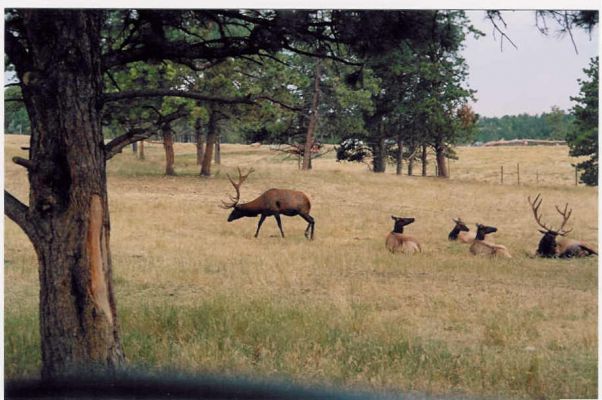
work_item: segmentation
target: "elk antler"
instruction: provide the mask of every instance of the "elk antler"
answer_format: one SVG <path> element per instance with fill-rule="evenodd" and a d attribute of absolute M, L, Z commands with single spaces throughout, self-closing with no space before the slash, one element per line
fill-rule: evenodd
<path fill-rule="evenodd" d="M 569 219 L 572 213 L 572 209 L 569 210 L 568 209 L 568 203 L 566 203 L 564 210 L 565 211 L 561 211 L 558 207 L 559 206 L 555 206 L 556 210 L 562 215 L 563 219 L 563 221 L 559 229 L 558 228 L 558 233 L 561 235 L 565 235 L 573 230 L 572 229 L 572 228 L 568 230 L 563 230 L 564 227 L 566 223 Z"/>
<path fill-rule="evenodd" d="M 452 220 L 457 224 L 464 224 L 464 223 L 459 216 L 457 219 L 453 219 L 452 217 Z"/>
<path fill-rule="evenodd" d="M 539 226 L 546 230 L 547 231 L 552 231 L 552 228 L 547 227 L 546 225 L 541 222 L 541 220 L 542 214 L 538 216 L 539 207 L 541 206 L 543 199 L 540 198 L 541 194 L 538 194 L 532 202 L 529 195 L 528 200 L 530 204 L 533 211 L 534 217 Z"/>
<path fill-rule="evenodd" d="M 236 191 L 236 197 L 230 195 L 231 204 L 224 201 L 222 201 L 223 205 L 220 207 L 227 209 L 235 207 L 238 203 L 240 199 L 240 187 L 247 178 L 254 170 L 253 168 L 250 168 L 247 174 L 243 175 L 239 167 L 237 167 L 239 176 L 239 180 L 236 184 L 232 179 L 228 173 L 227 176 L 231 183 L 234 187 Z"/>

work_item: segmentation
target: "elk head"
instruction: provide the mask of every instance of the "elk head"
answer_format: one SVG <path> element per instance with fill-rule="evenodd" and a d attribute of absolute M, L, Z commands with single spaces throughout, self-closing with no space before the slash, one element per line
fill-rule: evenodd
<path fill-rule="evenodd" d="M 239 176 L 238 183 L 235 183 L 228 173 L 227 176 L 231 183 L 234 187 L 236 192 L 236 196 L 230 196 L 230 203 L 222 201 L 223 205 L 221 207 L 225 209 L 233 209 L 231 213 L 228 218 L 228 222 L 247 216 L 238 207 L 238 203 L 240 199 L 240 187 L 242 184 L 253 171 L 254 173 L 254 169 L 252 168 L 246 173 L 248 174 L 243 175 L 239 167 L 238 169 L 237 167 Z"/>
<path fill-rule="evenodd" d="M 461 232 L 467 232 L 470 230 L 469 229 L 463 221 L 459 218 L 457 219 L 451 219 L 454 221 L 455 225 L 451 232 L 448 235 L 448 240 L 457 240 L 458 238 L 458 234 Z"/>
<path fill-rule="evenodd" d="M 485 235 L 496 232 L 498 228 L 491 226 L 487 226 L 477 223 L 476 225 L 477 227 L 476 240 L 483 240 L 485 239 Z"/>
<path fill-rule="evenodd" d="M 541 221 L 542 215 L 539 210 L 543 200 L 539 193 L 534 200 L 531 200 L 530 196 L 527 198 L 532 209 L 536 222 L 542 229 L 537 230 L 544 235 L 540 240 L 536 254 L 543 257 L 553 257 L 557 255 L 557 245 L 556 240 L 557 236 L 564 236 L 572 230 L 564 228 L 571 215 L 572 211 L 568 209 L 568 202 L 562 212 L 558 206 L 555 206 L 557 212 L 561 215 L 563 219 L 559 229 L 556 230 L 546 225 Z"/>
<path fill-rule="evenodd" d="M 403 227 L 412 223 L 415 221 L 415 218 L 406 218 L 391 216 L 391 217 L 395 222 L 393 232 L 399 233 L 403 233 Z"/>

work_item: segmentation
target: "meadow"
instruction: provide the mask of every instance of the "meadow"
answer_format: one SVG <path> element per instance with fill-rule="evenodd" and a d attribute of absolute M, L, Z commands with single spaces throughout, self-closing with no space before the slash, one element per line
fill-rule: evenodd
<path fill-rule="evenodd" d="M 597 398 L 597 373 L 598 257 L 574 260 L 537 259 L 532 256 L 540 237 L 526 197 L 542 193 L 544 221 L 557 225 L 560 219 L 553 207 L 567 203 L 574 209 L 569 226 L 575 228 L 570 236 L 598 245 L 598 189 L 575 185 L 567 147 L 459 148 L 451 167 L 451 180 L 393 175 L 394 167 L 384 174 L 374 174 L 363 165 L 334 162 L 333 153 L 314 161 L 313 171 L 298 171 L 296 162 L 264 147 L 222 144 L 222 164 L 214 166 L 214 177 L 199 178 L 193 144 L 176 144 L 176 177 L 164 177 L 164 157 L 161 145 L 146 144 L 146 161 L 139 161 L 128 148 L 108 162 L 108 173 L 113 271 L 122 341 L 130 366 L 156 371 L 178 371 L 293 380 L 297 383 L 386 392 L 408 391 L 501 398 Z M 12 221 L 4 219 L 5 379 L 36 377 L 40 367 L 38 320 L 38 274 L 35 254 L 26 237 Z M 309 195 L 316 224 L 315 240 L 307 241 L 302 234 L 307 224 L 300 217 L 282 219 L 286 238 L 281 240 L 274 218 L 267 219 L 257 240 L 253 237 L 258 219 L 252 217 L 227 223 L 228 211 L 217 207 L 234 192 L 225 174 L 235 175 L 236 167 L 256 169 L 241 188 L 241 199 L 248 202 L 270 187 L 300 189 Z M 510 249 L 513 259 L 487 259 L 470 256 L 467 246 L 446 240 L 456 217 L 499 227 L 493 238 Z M 391 214 L 417 218 L 406 230 L 422 242 L 423 253 L 413 256 L 393 255 L 384 250 L 384 238 L 392 227 Z M 28 193 L 26 172 L 9 160 L 16 155 L 25 156 L 26 137 L 7 135 L 5 139 L 5 187 L 25 202 Z M 501 164 L 511 170 L 520 161 L 522 185 L 516 185 L 510 176 L 502 186 L 497 175 Z"/>

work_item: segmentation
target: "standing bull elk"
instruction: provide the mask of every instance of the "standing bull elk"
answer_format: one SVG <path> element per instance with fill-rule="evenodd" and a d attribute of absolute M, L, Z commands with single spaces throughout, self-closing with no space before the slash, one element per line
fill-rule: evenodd
<path fill-rule="evenodd" d="M 572 213 L 572 209 L 568 210 L 568 202 L 562 212 L 558 206 L 555 206 L 556 210 L 562 217 L 562 222 L 559 229 L 555 230 L 545 225 L 541 220 L 542 215 L 539 210 L 543 200 L 539 193 L 533 201 L 528 196 L 528 200 L 533 212 L 535 220 L 542 229 L 537 230 L 544 235 L 541 239 L 539 243 L 536 255 L 542 257 L 555 257 L 566 258 L 588 256 L 592 254 L 598 254 L 594 248 L 584 242 L 567 238 L 564 236 L 573 230 L 564 228 L 569 219 Z"/>
<path fill-rule="evenodd" d="M 308 198 L 303 192 L 285 189 L 269 189 L 257 198 L 247 203 L 239 204 L 240 196 L 240 186 L 254 170 L 251 168 L 244 176 L 238 167 L 239 179 L 236 184 L 228 174 L 227 176 L 236 191 L 236 197 L 231 196 L 231 203 L 223 202 L 222 208 L 227 209 L 233 209 L 228 218 L 228 222 L 244 217 L 255 217 L 260 215 L 258 226 L 254 236 L 257 237 L 263 223 L 267 216 L 274 216 L 280 230 L 282 237 L 284 238 L 280 215 L 293 216 L 300 215 L 308 224 L 305 233 L 305 237 L 309 239 L 313 239 L 314 229 L 315 224 L 314 219 L 309 213 L 311 208 L 311 204 Z"/>

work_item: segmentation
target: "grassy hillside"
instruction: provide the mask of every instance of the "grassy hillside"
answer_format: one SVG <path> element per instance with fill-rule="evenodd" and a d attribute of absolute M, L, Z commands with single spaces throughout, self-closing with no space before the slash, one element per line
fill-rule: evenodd
<path fill-rule="evenodd" d="M 176 177 L 164 177 L 162 148 L 158 145 L 146 145 L 147 161 L 138 161 L 128 149 L 109 162 L 109 187 L 111 214 L 111 248 L 122 338 L 130 364 L 146 368 L 290 378 L 298 382 L 383 390 L 415 390 L 436 393 L 458 393 L 522 398 L 597 397 L 597 259 L 545 260 L 531 258 L 540 236 L 525 198 L 542 192 L 544 220 L 559 223 L 553 205 L 568 202 L 573 209 L 571 236 L 597 244 L 597 189 L 574 185 L 567 147 L 491 148 L 459 148 L 459 160 L 452 163 L 452 180 L 370 173 L 364 165 L 338 164 L 331 158 L 317 159 L 311 172 L 297 172 L 296 162 L 264 148 L 223 144 L 223 163 L 208 180 L 199 178 L 192 144 L 180 144 L 176 146 Z M 25 235 L 5 217 L 5 378 L 36 376 L 40 364 L 37 323 L 38 284 L 35 254 Z M 256 168 L 240 191 L 245 202 L 271 187 L 301 189 L 312 198 L 312 214 L 316 220 L 316 238 L 311 242 L 302 237 L 306 224 L 301 218 L 282 217 L 286 239 L 281 239 L 273 217 L 266 220 L 258 239 L 253 239 L 257 218 L 226 223 L 228 211 L 217 207 L 233 190 L 224 173 L 236 174 L 236 166 Z M 455 216 L 472 223 L 481 222 L 499 227 L 493 239 L 507 246 L 514 257 L 505 261 L 471 257 L 466 246 L 446 241 Z M 425 252 L 416 256 L 391 255 L 384 249 L 384 238 L 392 226 L 391 214 L 417 218 L 406 230 L 421 240 Z M 5 187 L 21 199 L 27 199 L 26 172 L 9 161 L 13 155 L 25 156 L 23 137 L 5 136 Z M 509 167 L 521 163 L 521 175 L 535 165 L 545 180 L 539 185 L 521 176 L 522 185 L 499 184 L 495 174 L 502 163 Z"/>

